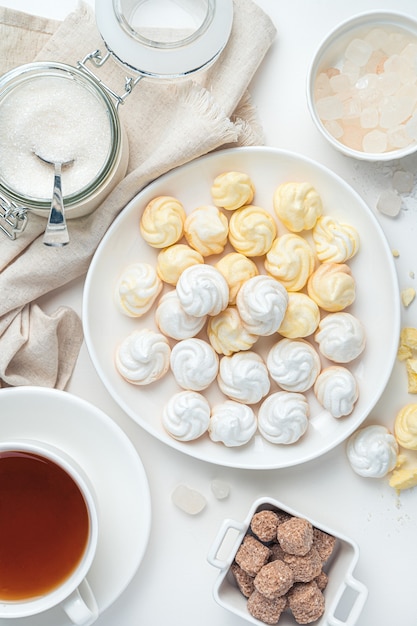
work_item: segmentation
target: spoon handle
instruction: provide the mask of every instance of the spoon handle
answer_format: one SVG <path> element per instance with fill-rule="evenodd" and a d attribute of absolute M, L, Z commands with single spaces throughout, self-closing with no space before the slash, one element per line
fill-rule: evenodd
<path fill-rule="evenodd" d="M 58 162 L 54 164 L 55 168 L 54 175 L 54 185 L 51 206 L 47 226 L 44 234 L 43 241 L 44 245 L 58 247 L 63 246 L 69 243 L 69 236 L 67 228 L 64 210 L 61 177 L 61 163 Z"/>

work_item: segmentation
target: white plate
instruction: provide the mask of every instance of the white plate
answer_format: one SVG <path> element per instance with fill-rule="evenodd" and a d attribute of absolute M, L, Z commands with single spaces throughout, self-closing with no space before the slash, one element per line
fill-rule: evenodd
<path fill-rule="evenodd" d="M 170 172 L 149 185 L 131 201 L 105 235 L 91 263 L 85 286 L 83 312 L 85 338 L 94 366 L 112 397 L 129 416 L 150 433 L 170 446 L 196 458 L 224 466 L 252 469 L 280 468 L 298 464 L 322 455 L 348 437 L 363 421 L 382 394 L 395 361 L 400 323 L 400 301 L 396 275 L 391 252 L 377 220 L 363 201 L 345 182 L 323 166 L 298 155 L 271 148 L 255 147 L 225 150 L 208 155 Z M 155 264 L 158 251 L 144 243 L 139 231 L 139 218 L 146 204 L 157 195 L 172 195 L 181 200 L 187 212 L 202 204 L 211 204 L 210 187 L 215 176 L 227 170 L 239 170 L 248 173 L 253 179 L 256 189 L 255 203 L 272 212 L 272 194 L 277 185 L 287 181 L 307 181 L 314 185 L 322 197 L 325 213 L 348 222 L 357 228 L 361 237 L 360 252 L 349 262 L 357 283 L 357 297 L 350 309 L 364 324 L 367 337 L 367 349 L 352 367 L 360 388 L 360 397 L 351 416 L 337 420 L 321 409 L 310 392 L 311 417 L 308 431 L 297 443 L 287 446 L 270 444 L 257 434 L 248 445 L 232 449 L 212 442 L 207 435 L 191 443 L 182 443 L 171 438 L 163 429 L 160 417 L 163 406 L 170 396 L 180 390 L 170 372 L 163 379 L 144 388 L 126 383 L 114 369 L 114 355 L 116 348 L 133 329 L 147 326 L 155 328 L 153 310 L 141 319 L 127 318 L 117 310 L 113 300 L 113 292 L 118 277 L 127 264 L 136 261 L 145 261 Z M 205 393 L 211 404 L 224 398 L 214 383 Z M 278 337 L 263 342 L 271 345 Z"/>
<path fill-rule="evenodd" d="M 151 521 L 151 504 L 147 478 L 141 461 L 133 445 L 121 429 L 104 413 L 89 403 L 67 392 L 37 387 L 4 388 L 0 392 L 0 440 L 24 438 L 37 439 L 54 445 L 69 454 L 84 470 L 91 480 L 97 497 L 99 517 L 99 536 L 96 554 L 91 568 L 87 577 L 96 599 L 100 614 L 116 600 L 128 585 L 140 565 L 148 543 Z M 22 623 L 32 626 L 65 626 L 69 620 L 59 607 L 29 618 L 0 620 L 4 624 L 16 625 Z"/>

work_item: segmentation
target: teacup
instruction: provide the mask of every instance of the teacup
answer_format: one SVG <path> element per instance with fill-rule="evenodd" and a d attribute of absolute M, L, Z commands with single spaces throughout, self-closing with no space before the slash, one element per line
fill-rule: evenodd
<path fill-rule="evenodd" d="M 71 621 L 80 626 L 89 626 L 98 618 L 98 607 L 86 577 L 95 556 L 98 536 L 98 518 L 93 489 L 83 471 L 72 458 L 63 451 L 49 444 L 24 439 L 0 443 L 0 619 L 32 616 L 60 605 Z"/>

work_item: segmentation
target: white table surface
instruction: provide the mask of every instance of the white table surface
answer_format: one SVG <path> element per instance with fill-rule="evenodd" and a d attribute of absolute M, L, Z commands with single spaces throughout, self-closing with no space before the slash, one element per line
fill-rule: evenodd
<path fill-rule="evenodd" d="M 351 537 L 360 545 L 360 559 L 354 575 L 369 588 L 369 597 L 356 626 L 415 626 L 417 622 L 416 587 L 417 535 L 417 489 L 412 489 L 397 495 L 386 480 L 363 479 L 353 473 L 346 458 L 344 443 L 320 459 L 298 467 L 272 471 L 246 471 L 224 468 L 195 460 L 166 446 L 146 433 L 118 408 L 100 381 L 83 345 L 68 391 L 90 401 L 111 416 L 131 438 L 145 466 L 152 495 L 152 531 L 146 555 L 129 587 L 98 619 L 97 626 L 161 626 L 168 624 L 211 626 L 215 623 L 231 626 L 242 626 L 247 622 L 217 606 L 210 591 L 219 572 L 206 562 L 206 556 L 222 520 L 227 517 L 243 521 L 254 499 L 262 495 L 270 495 Z M 256 0 L 271 17 L 278 30 L 277 38 L 250 88 L 265 130 L 266 144 L 300 153 L 319 161 L 347 180 L 364 198 L 374 212 L 378 193 L 390 184 L 392 165 L 378 166 L 355 162 L 335 152 L 321 137 L 310 119 L 305 98 L 305 76 L 312 54 L 325 34 L 342 20 L 366 10 L 381 9 L 403 12 L 417 17 L 416 0 L 347 0 L 342 2 L 298 0 Z M 417 200 L 410 196 L 397 219 L 377 215 L 391 247 L 401 251 L 396 263 L 400 288 L 417 285 L 410 273 L 417 272 L 416 238 L 417 220 Z M 380 423 L 392 428 L 396 412 L 406 403 L 417 401 L 417 397 L 407 394 L 404 364 L 396 363 L 387 389 L 366 423 Z M 76 6 L 78 0 L 3 0 L 3 5 L 49 17 L 61 19 Z M 171 503 L 171 492 L 180 483 L 186 483 L 207 497 L 207 506 L 199 516 L 189 516 Z M 81 314 L 83 280 L 78 280 L 43 299 L 43 306 L 52 311 L 59 304 L 70 305 Z M 216 500 L 211 491 L 210 482 L 217 477 L 230 484 L 230 496 L 224 501 Z M 402 312 L 402 324 L 417 326 L 417 305 L 417 300 Z M 409 157 L 400 166 L 416 170 L 417 159 Z M 384 355 L 384 337 L 381 337 L 381 359 Z"/>

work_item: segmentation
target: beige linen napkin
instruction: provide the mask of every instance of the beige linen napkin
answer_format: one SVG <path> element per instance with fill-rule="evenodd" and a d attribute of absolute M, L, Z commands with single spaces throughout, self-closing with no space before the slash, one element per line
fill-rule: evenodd
<path fill-rule="evenodd" d="M 118 111 L 129 138 L 129 167 L 125 178 L 94 213 L 86 217 L 69 220 L 70 244 L 63 248 L 48 248 L 41 243 L 46 220 L 31 214 L 26 231 L 15 241 L 0 237 L 0 385 L 17 385 L 34 384 L 64 389 L 71 375 L 82 340 L 81 321 L 72 310 L 62 307 L 52 315 L 46 315 L 35 302 L 39 297 L 85 273 L 98 244 L 115 217 L 144 186 L 165 172 L 213 150 L 227 146 L 252 145 L 262 143 L 262 132 L 246 89 L 275 36 L 275 29 L 268 16 L 251 0 L 234 0 L 234 21 L 230 39 L 216 63 L 206 71 L 188 80 L 172 82 L 142 79 Z M 0 66 L 3 72 L 25 62 L 36 60 L 58 61 L 74 65 L 88 53 L 98 49 L 105 53 L 105 47 L 96 26 L 93 11 L 85 5 L 81 5 L 61 23 L 6 9 L 0 9 Z M 124 82 L 125 72 L 118 63 L 110 61 L 99 70 L 101 79 L 120 92 Z"/>

